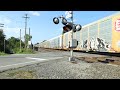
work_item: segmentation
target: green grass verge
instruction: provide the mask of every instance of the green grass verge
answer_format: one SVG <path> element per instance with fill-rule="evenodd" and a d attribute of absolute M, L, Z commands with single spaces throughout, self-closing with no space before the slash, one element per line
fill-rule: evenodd
<path fill-rule="evenodd" d="M 20 50 L 18 50 L 14 53 L 19 54 L 35 54 L 35 52 L 31 49 L 22 49 L 20 53 Z"/>
<path fill-rule="evenodd" d="M 3 53 L 5 52 L 0 52 L 0 56 L 7 55 L 9 54 Z"/>

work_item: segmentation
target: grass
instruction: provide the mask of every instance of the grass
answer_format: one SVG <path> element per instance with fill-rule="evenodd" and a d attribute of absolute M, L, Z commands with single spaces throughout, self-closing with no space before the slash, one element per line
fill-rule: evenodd
<path fill-rule="evenodd" d="M 9 54 L 3 53 L 5 52 L 0 52 L 0 56 L 7 55 Z"/>
<path fill-rule="evenodd" d="M 16 54 L 36 54 L 34 53 L 36 52 L 31 49 L 22 49 L 20 53 L 20 49 L 18 48 L 17 48 L 13 50 L 13 53 Z M 9 55 L 7 53 L 1 52 L 0 51 L 0 56 Z"/>
<path fill-rule="evenodd" d="M 35 52 L 31 49 L 23 49 L 20 51 L 19 49 L 14 52 L 17 54 L 35 54 Z"/>
<path fill-rule="evenodd" d="M 16 79 L 36 79 L 36 77 L 33 73 L 33 71 L 21 71 L 23 70 L 15 72 L 8 73 L 8 76 Z"/>

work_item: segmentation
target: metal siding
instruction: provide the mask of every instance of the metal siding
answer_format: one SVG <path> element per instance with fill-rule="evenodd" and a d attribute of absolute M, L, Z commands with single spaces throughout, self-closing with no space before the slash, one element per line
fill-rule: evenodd
<path fill-rule="evenodd" d="M 78 44 L 77 48 L 80 49 L 80 31 L 77 31 L 76 34 L 76 38 L 78 42 Z"/>
<path fill-rule="evenodd" d="M 57 49 L 59 48 L 59 44 L 60 40 L 59 42 L 59 37 L 57 37 Z"/>
<path fill-rule="evenodd" d="M 112 27 L 113 25 L 112 30 L 112 43 L 111 48 L 112 46 L 111 51 L 118 52 L 120 53 L 120 32 L 119 27 L 120 29 L 120 23 L 119 25 L 120 21 L 117 20 L 120 20 L 120 15 L 117 15 L 113 17 L 112 20 Z M 117 21 L 117 22 L 116 23 L 116 21 Z"/>
<path fill-rule="evenodd" d="M 63 42 L 62 37 L 62 34 L 59 38 L 59 48 L 62 48 L 63 43 L 62 45 Z"/>
<path fill-rule="evenodd" d="M 57 43 L 55 38 L 54 41 L 54 48 L 56 48 L 56 43 Z"/>
<path fill-rule="evenodd" d="M 66 43 L 65 38 L 65 34 L 63 34 L 63 49 L 65 46 L 65 41 Z"/>
<path fill-rule="evenodd" d="M 80 43 L 79 41 L 80 47 L 80 51 L 82 48 L 82 29 L 80 32 Z"/>
<path fill-rule="evenodd" d="M 97 47 L 96 40 L 98 36 L 98 23 L 96 23 L 94 24 L 89 26 L 89 35 L 88 33 L 89 37 L 88 39 L 89 41 L 88 43 L 87 46 L 88 44 L 87 48 L 91 50 L 97 50 Z"/>
<path fill-rule="evenodd" d="M 69 46 L 68 45 L 68 33 L 66 33 L 65 35 L 65 39 L 66 43 L 65 41 L 65 47 Z"/>
<path fill-rule="evenodd" d="M 73 32 L 73 39 L 76 39 L 76 32 Z"/>
<path fill-rule="evenodd" d="M 86 40 L 88 40 L 88 28 L 86 27 L 82 29 L 82 42 L 81 40 L 82 47 L 83 49 L 87 49 L 87 45 Z"/>
<path fill-rule="evenodd" d="M 102 47 L 102 49 L 100 49 L 100 51 L 108 51 L 109 50 L 109 48 L 108 49 L 106 49 L 106 45 L 108 44 L 108 45 L 111 45 L 111 42 L 112 42 L 112 18 L 106 20 L 101 22 L 100 22 L 100 26 L 99 26 L 99 37 L 103 43 L 104 45 L 100 47 Z M 105 46 L 104 46 L 105 45 Z"/>
<path fill-rule="evenodd" d="M 98 30 L 98 24 L 96 22 L 96 24 L 89 26 L 89 37 L 90 41 L 92 37 L 93 38 L 96 39 L 98 35 L 97 36 Z"/>

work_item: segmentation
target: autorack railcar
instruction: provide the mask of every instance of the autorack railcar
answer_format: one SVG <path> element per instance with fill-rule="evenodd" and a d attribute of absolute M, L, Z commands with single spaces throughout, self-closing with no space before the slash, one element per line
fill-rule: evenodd
<path fill-rule="evenodd" d="M 73 38 L 78 40 L 78 46 L 75 48 L 73 49 L 76 50 L 93 51 L 106 52 L 120 52 L 120 12 L 119 12 L 117 13 L 116 13 L 112 15 L 108 16 L 104 18 L 91 23 L 81 27 L 83 28 L 79 31 L 73 33 Z M 71 38 L 71 31 L 68 32 L 56 37 L 41 43 L 40 42 L 40 47 L 48 48 L 59 49 L 68 49 L 69 47 L 69 42 Z"/>

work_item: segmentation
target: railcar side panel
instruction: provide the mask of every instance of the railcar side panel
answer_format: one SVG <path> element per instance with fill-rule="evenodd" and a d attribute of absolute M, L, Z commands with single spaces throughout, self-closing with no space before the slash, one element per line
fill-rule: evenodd
<path fill-rule="evenodd" d="M 86 27 L 81 30 L 82 32 L 82 41 L 81 39 L 82 44 L 81 47 L 82 45 L 81 50 L 87 50 L 87 46 L 88 36 L 88 28 Z"/>
<path fill-rule="evenodd" d="M 116 52 L 120 52 L 120 15 L 117 15 L 113 17 L 112 20 L 112 27 L 113 25 L 112 30 L 112 49 Z"/>
<path fill-rule="evenodd" d="M 77 32 L 76 33 L 76 38 L 78 42 L 78 46 L 77 46 L 76 50 L 80 50 L 80 31 L 79 31 Z"/>
<path fill-rule="evenodd" d="M 104 52 L 109 52 L 111 48 L 112 36 L 112 19 L 110 18 L 108 19 L 107 19 L 103 21 L 100 22 L 99 27 L 99 38 L 97 38 L 98 46 L 97 44 L 99 51 Z"/>
<path fill-rule="evenodd" d="M 59 40 L 59 49 L 63 49 L 63 35 L 60 35 Z"/>
<path fill-rule="evenodd" d="M 64 38 L 63 41 L 63 48 L 66 49 L 67 49 L 68 45 L 68 38 L 69 40 L 68 35 L 70 34 L 66 33 L 65 33 L 63 37 Z"/>
<path fill-rule="evenodd" d="M 94 24 L 89 26 L 88 29 L 88 49 L 95 51 L 94 50 L 96 51 L 97 49 L 96 40 L 98 36 L 97 32 L 98 34 L 98 23 L 96 23 Z"/>

